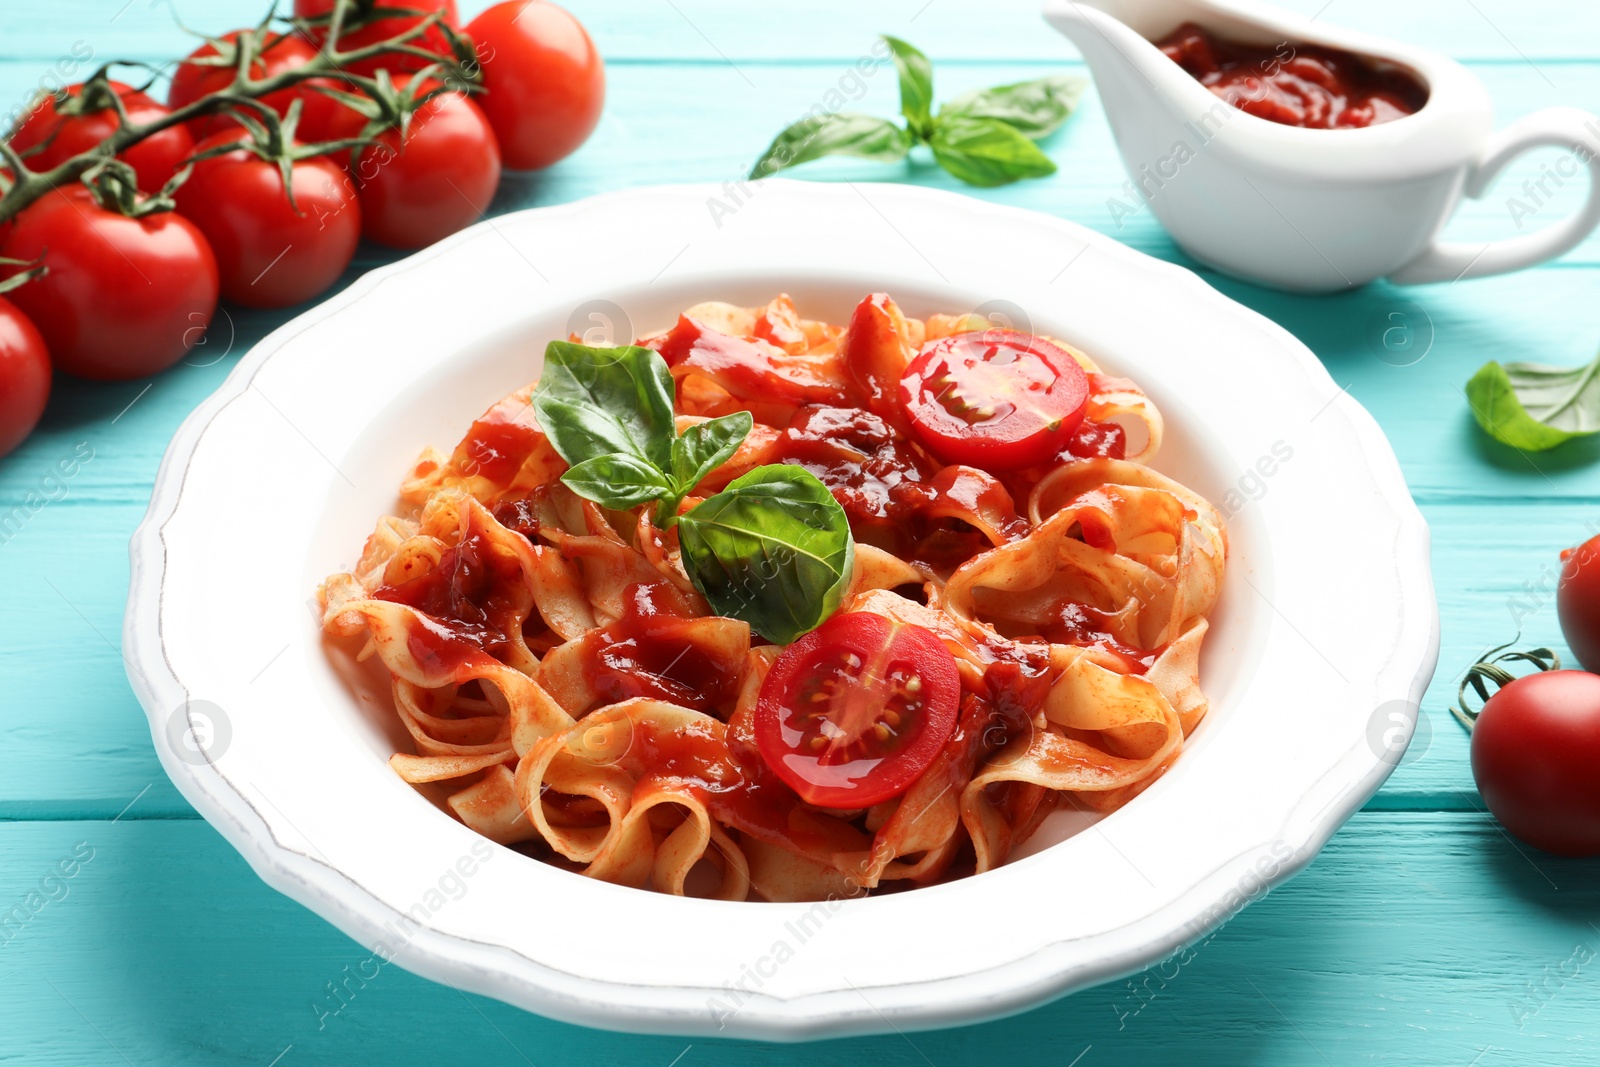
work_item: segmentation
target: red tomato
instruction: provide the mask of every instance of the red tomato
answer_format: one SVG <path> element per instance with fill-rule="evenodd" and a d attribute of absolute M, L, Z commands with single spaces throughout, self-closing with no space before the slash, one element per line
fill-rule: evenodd
<path fill-rule="evenodd" d="M 31 170 L 45 171 L 101 143 L 118 127 L 117 115 L 110 107 L 79 116 L 60 117 L 53 98 L 47 95 L 20 121 L 9 140 L 20 153 L 43 144 L 37 153 L 26 158 Z M 194 147 L 191 133 L 180 125 L 164 130 L 125 150 L 120 157 L 137 171 L 139 189 L 147 193 L 157 192 L 184 162 Z M 145 94 L 119 82 L 109 82 L 133 122 L 153 121 L 169 113 L 168 109 Z M 66 89 L 74 97 L 82 95 L 81 83 Z"/>
<path fill-rule="evenodd" d="M 43 255 L 49 272 L 7 295 L 38 327 L 58 369 L 82 377 L 104 380 L 127 380 L 155 373 L 178 361 L 201 337 L 217 306 L 218 277 L 215 259 L 203 235 L 190 221 L 170 211 L 135 220 L 100 207 L 83 186 L 51 192 L 20 213 L 0 255 L 29 262 Z"/>
<path fill-rule="evenodd" d="M 402 144 L 400 130 L 391 130 L 377 136 L 375 143 L 357 152 L 350 161 L 362 205 L 363 235 L 374 242 L 396 248 L 418 248 L 435 242 L 481 219 L 493 198 L 501 172 L 501 161 L 494 135 L 484 115 L 470 99 L 450 91 L 432 98 L 412 116 Z M 406 87 L 411 75 L 395 79 L 397 87 Z"/>
<path fill-rule="evenodd" d="M 585 141 L 598 123 L 605 95 L 604 63 L 584 28 L 568 11 L 542 0 L 511 0 L 491 6 L 465 28 L 477 47 L 486 92 L 478 99 L 494 130 L 507 167 L 518 171 L 545 167 L 572 153 Z"/>
<path fill-rule="evenodd" d="M 8 300 L 0 297 L 0 457 L 11 452 L 31 433 L 44 411 L 51 387 L 51 366 L 44 340 L 31 322 Z"/>
<path fill-rule="evenodd" d="M 1600 675 L 1564 669 L 1529 675 L 1511 681 L 1487 701 L 1475 724 L 1471 744 L 1471 762 L 1476 783 L 1490 812 L 1515 836 L 1544 851 L 1571 856 L 1600 855 L 1600 727 Z"/>
<path fill-rule="evenodd" d="M 285 307 L 314 297 L 332 285 L 351 261 L 360 238 L 361 214 L 355 191 L 344 170 L 326 157 L 298 160 L 292 164 L 292 205 L 279 167 L 244 149 L 202 160 L 176 195 L 178 213 L 195 223 L 208 240 L 216 258 L 222 296 L 243 306 L 264 308 Z M 229 142 L 235 135 L 225 131 L 200 142 L 201 150 Z"/>
<path fill-rule="evenodd" d="M 186 61 L 178 66 L 172 77 L 168 103 L 174 109 L 184 106 L 203 96 L 225 90 L 232 84 L 235 74 L 234 67 L 204 65 Z M 303 66 L 317 55 L 317 49 L 298 34 L 280 35 L 271 37 L 251 65 L 251 78 L 260 79 Z M 311 88 L 315 84 L 339 84 L 325 79 L 316 80 L 266 95 L 259 101 L 284 116 L 295 99 L 302 99 L 305 115 L 319 114 L 340 106 L 337 102 Z M 216 114 L 190 123 L 195 138 L 203 138 L 220 131 L 239 128 L 237 121 L 225 114 Z M 189 60 L 219 55 L 217 49 L 208 42 L 190 54 Z M 235 43 L 242 31 L 236 30 L 223 35 L 221 41 Z"/>
<path fill-rule="evenodd" d="M 805 802 L 824 807 L 858 810 L 900 794 L 926 770 L 947 744 L 957 720 L 961 686 L 953 657 L 935 633 L 915 625 L 895 622 L 873 613 L 841 613 L 788 647 L 774 663 L 759 693 L 754 732 L 763 759 Z"/>
<path fill-rule="evenodd" d="M 1046 340 L 1016 331 L 994 329 L 954 335 L 930 343 L 912 360 L 900 382 L 900 398 L 910 417 L 917 438 L 944 463 L 969 465 L 992 471 L 1012 470 L 1044 462 L 1062 451 L 1083 419 L 1089 393 L 1087 376 L 1070 354 Z"/>
<path fill-rule="evenodd" d="M 339 43 L 340 51 L 347 52 L 394 37 L 419 22 L 423 16 L 397 16 L 379 19 L 365 26 L 342 34 Z M 354 73 L 371 76 L 381 67 L 393 73 L 415 72 L 428 65 L 428 61 L 408 55 L 396 55 L 351 63 L 349 69 Z M 435 0 L 377 0 L 378 7 L 409 8 L 427 11 L 442 9 L 445 13 L 443 21 L 453 29 L 460 25 L 455 0 L 439 3 Z M 448 58 L 454 55 L 445 35 L 435 27 L 407 43 Z M 299 18 L 315 18 L 328 15 L 334 8 L 335 0 L 294 0 L 294 15 Z M 314 32 L 318 45 L 325 41 L 327 32 L 323 29 Z"/>
<path fill-rule="evenodd" d="M 1562 630 L 1570 649 L 1584 668 L 1592 672 L 1600 672 L 1600 536 L 1596 536 L 1579 548 L 1563 552 L 1564 568 L 1558 591 L 1558 613 Z"/>

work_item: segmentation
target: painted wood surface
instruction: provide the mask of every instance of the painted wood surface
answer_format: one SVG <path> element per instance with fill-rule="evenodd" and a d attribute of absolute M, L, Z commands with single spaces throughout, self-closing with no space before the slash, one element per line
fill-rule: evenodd
<path fill-rule="evenodd" d="M 42 431 L 0 465 L 0 638 L 0 912 L 25 902 L 31 918 L 0 934 L 0 970 L 10 993 L 0 1011 L 0 1063 L 452 1064 L 975 1063 L 1001 1056 L 1066 1064 L 1235 1063 L 1600 1063 L 1600 864 L 1555 860 L 1512 845 L 1479 810 L 1461 732 L 1445 710 L 1473 654 L 1522 630 L 1527 642 L 1560 644 L 1550 587 L 1558 550 L 1600 522 L 1600 443 L 1527 458 L 1478 434 L 1458 390 L 1488 358 L 1580 362 L 1600 343 L 1600 236 L 1548 267 L 1509 277 L 1409 290 L 1381 284 L 1333 298 L 1288 297 L 1202 271 L 1209 283 L 1296 333 L 1385 427 L 1432 529 L 1444 637 L 1440 672 L 1424 704 L 1427 726 L 1404 765 L 1306 873 L 1246 910 L 1191 955 L 1011 1020 L 952 1032 L 793 1048 L 618 1036 L 563 1026 L 387 968 L 318 1025 L 325 989 L 367 953 L 306 911 L 266 888 L 166 781 L 122 671 L 118 648 L 127 581 L 126 549 L 171 432 L 255 341 L 290 315 L 229 309 L 189 363 L 147 383 L 59 383 Z M 495 211 L 550 204 L 643 183 L 736 180 L 781 125 L 822 98 L 883 30 L 916 42 L 937 60 L 937 94 L 1083 66 L 1070 45 L 1042 25 L 1033 0 L 748 3 L 731 0 L 571 0 L 609 60 L 608 113 L 589 146 L 546 173 L 508 179 Z M 1462 58 L 1491 90 L 1501 122 L 1555 103 L 1600 110 L 1600 19 L 1589 0 L 1332 0 L 1318 18 L 1408 39 Z M 54 0 L 0 10 L 0 108 L 10 111 L 46 79 L 116 57 L 160 63 L 188 48 L 166 5 L 148 0 Z M 1188 263 L 1146 212 L 1117 222 L 1107 204 L 1126 180 L 1094 94 L 1047 147 L 1062 168 L 1056 176 L 980 195 L 1075 220 L 1163 258 Z M 1506 200 L 1557 153 L 1532 155 L 1450 225 L 1451 236 L 1483 239 L 1517 232 Z M 892 180 L 961 189 L 942 172 L 916 161 L 899 167 L 823 163 L 801 173 L 818 180 Z M 258 16 L 256 0 L 179 0 L 184 22 L 217 33 Z M 894 78 L 885 69 L 864 80 L 855 109 L 893 114 Z M 951 951 L 1016 909 L 951 920 Z M 95 456 L 64 484 L 48 480 L 49 469 L 82 442 Z M 394 257 L 365 247 L 345 281 Z M 1580 192 L 1568 188 L 1532 224 L 1572 208 Z M 219 605 L 249 607 L 242 588 L 219 591 Z M 1324 0 L 1294 0 L 1288 5 L 1314 15 Z"/>

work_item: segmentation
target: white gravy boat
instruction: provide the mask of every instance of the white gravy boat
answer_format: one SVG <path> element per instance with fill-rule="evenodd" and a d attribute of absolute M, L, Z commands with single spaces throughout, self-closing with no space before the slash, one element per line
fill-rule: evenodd
<path fill-rule="evenodd" d="M 1195 258 L 1227 273 L 1288 290 L 1318 292 L 1348 289 L 1383 276 L 1402 284 L 1449 281 L 1514 271 L 1562 254 L 1580 243 L 1600 221 L 1600 118 L 1575 108 L 1542 109 L 1494 133 L 1491 104 L 1483 85 L 1462 66 L 1442 55 L 1375 36 L 1335 28 L 1250 0 L 1047 0 L 1044 17 L 1078 46 L 1090 66 L 1132 182 L 1108 206 L 1132 214 L 1148 206 L 1180 245 Z M 1224 38 L 1275 49 L 1283 43 L 1325 45 L 1395 64 L 1414 74 L 1430 90 L 1426 104 L 1415 114 L 1366 128 L 1327 130 L 1288 126 L 1247 114 L 1215 96 L 1152 44 L 1189 20 Z M 1577 214 L 1534 232 L 1484 244 L 1440 242 L 1436 237 L 1463 194 L 1479 198 L 1512 158 L 1542 145 L 1569 150 L 1549 171 L 1561 185 L 1590 170 L 1588 197 Z"/>

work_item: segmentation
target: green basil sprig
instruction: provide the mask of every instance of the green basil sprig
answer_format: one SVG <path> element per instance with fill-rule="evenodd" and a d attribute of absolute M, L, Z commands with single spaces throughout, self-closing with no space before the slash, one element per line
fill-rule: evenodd
<path fill-rule="evenodd" d="M 1523 451 L 1545 451 L 1578 437 L 1600 433 L 1600 356 L 1584 367 L 1564 368 L 1521 362 L 1506 363 L 1491 362 L 1482 367 L 1467 384 L 1466 392 L 1473 414 L 1484 431 L 1504 443 Z"/>
<path fill-rule="evenodd" d="M 836 610 L 852 574 L 854 547 L 845 513 L 826 487 L 810 472 L 786 464 L 758 467 L 683 515 L 679 527 L 682 558 L 692 580 L 716 613 L 742 619 L 769 640 L 786 645 L 818 625 Z"/>
<path fill-rule="evenodd" d="M 808 116 L 782 130 L 752 168 L 751 179 L 830 155 L 847 155 L 884 162 L 902 161 L 916 144 L 928 144 L 937 163 L 960 180 L 977 186 L 990 187 L 1054 173 L 1056 165 L 1032 142 L 1053 132 L 1071 115 L 1087 83 L 1081 77 L 1055 76 L 968 92 L 948 101 L 934 115 L 932 66 L 926 55 L 900 39 L 884 35 L 898 72 L 903 127 L 888 119 L 846 112 Z"/>
<path fill-rule="evenodd" d="M 739 412 L 693 425 L 679 436 L 673 419 L 674 381 L 658 353 L 643 347 L 597 348 L 556 340 L 547 346 L 544 369 L 532 400 L 541 427 L 570 467 L 561 479 L 575 494 L 620 511 L 656 501 L 660 527 L 679 526 L 683 566 L 716 613 L 742 620 L 767 640 L 786 644 L 819 625 L 836 610 L 851 576 L 855 548 L 845 513 L 822 482 L 802 467 L 783 465 L 758 467 L 680 517 L 679 505 L 701 480 L 735 453 L 754 425 L 749 412 Z"/>

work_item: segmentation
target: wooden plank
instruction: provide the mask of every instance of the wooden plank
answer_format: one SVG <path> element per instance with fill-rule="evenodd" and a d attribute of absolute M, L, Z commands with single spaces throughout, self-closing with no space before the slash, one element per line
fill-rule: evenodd
<path fill-rule="evenodd" d="M 1001 1048 L 1018 1062 L 1067 1063 L 1089 1047 L 1082 1064 L 1395 1063 L 1490 1063 L 1591 1064 L 1600 1026 L 1596 1004 L 1600 946 L 1600 864 L 1521 854 L 1478 815 L 1358 815 L 1304 874 L 1245 909 L 1213 936 L 1143 975 L 1091 989 L 1014 1019 L 956 1031 L 788 1047 L 607 1034 L 558 1024 L 385 967 L 350 981 L 342 1004 L 327 991 L 363 969 L 370 953 L 262 884 L 210 827 L 198 822 L 0 824 L 0 910 L 19 904 L 36 913 L 0 933 L 0 969 L 9 990 L 0 1055 L 42 1067 L 91 1063 L 238 1064 L 437 1063 L 642 1064 L 756 1062 L 774 1067 L 846 1060 L 904 1066 L 982 1061 Z M 963 936 L 988 936 L 997 916 L 954 916 L 945 936 L 957 952 Z M 79 863 L 72 877 L 50 877 L 63 859 Z M 551 921 L 533 903 L 525 921 Z"/>

